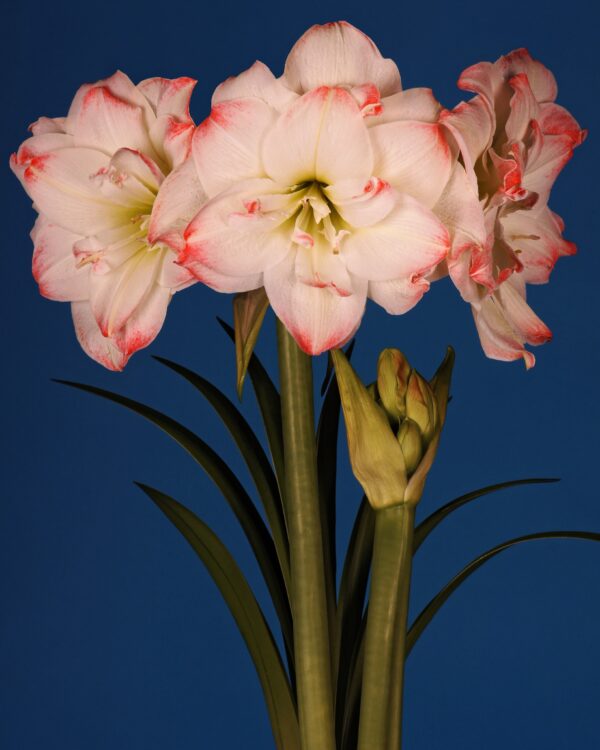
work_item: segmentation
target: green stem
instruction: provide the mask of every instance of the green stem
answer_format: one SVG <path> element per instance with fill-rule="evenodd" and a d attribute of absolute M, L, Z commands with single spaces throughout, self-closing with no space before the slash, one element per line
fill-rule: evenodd
<path fill-rule="evenodd" d="M 376 511 L 375 534 L 372 568 L 372 575 L 365 640 L 364 670 L 360 716 L 358 750 L 400 750 L 401 737 L 400 733 L 404 672 L 403 667 L 412 556 L 412 539 L 414 527 L 414 507 L 405 504 Z"/>
<path fill-rule="evenodd" d="M 312 373 L 312 359 L 302 352 L 282 324 L 278 322 L 279 365 L 280 369 L 286 486 L 285 498 L 290 550 L 292 602 L 298 702 L 302 750 L 335 750 L 335 742 L 330 664 L 331 663 L 325 579 L 325 570 L 318 489 Z"/>

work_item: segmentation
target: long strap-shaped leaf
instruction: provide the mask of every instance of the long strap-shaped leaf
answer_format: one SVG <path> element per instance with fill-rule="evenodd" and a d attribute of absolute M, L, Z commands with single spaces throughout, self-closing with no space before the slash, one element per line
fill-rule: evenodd
<path fill-rule="evenodd" d="M 600 533 L 580 531 L 550 531 L 526 535 L 509 540 L 492 548 L 475 559 L 459 572 L 429 603 L 418 616 L 407 633 L 406 657 L 410 653 L 416 642 L 435 615 L 456 589 L 473 573 L 486 562 L 505 550 L 522 543 L 539 540 L 554 539 L 579 539 L 600 542 Z"/>
<path fill-rule="evenodd" d="M 156 360 L 183 377 L 201 393 L 214 408 L 232 436 L 248 468 L 262 502 L 270 526 L 286 586 L 289 592 L 289 547 L 282 503 L 275 476 L 268 459 L 258 439 L 245 418 L 233 403 L 211 382 L 189 369 L 165 358 L 154 356 Z"/>
<path fill-rule="evenodd" d="M 148 406 L 118 394 L 93 386 L 58 379 L 56 382 L 88 392 L 119 404 L 142 416 L 163 430 L 188 452 L 213 480 L 234 512 L 250 544 L 258 563 L 273 601 L 287 647 L 293 652 L 293 637 L 291 613 L 281 572 L 277 559 L 274 543 L 265 524 L 249 496 L 237 478 L 219 455 L 199 437 L 175 420 Z"/>
<path fill-rule="evenodd" d="M 136 483 L 150 498 L 182 534 L 203 562 L 221 593 L 235 620 L 247 646 L 256 668 L 266 700 L 276 745 L 279 750 L 300 750 L 300 744 L 297 715 L 288 680 L 276 645 L 262 611 L 250 587 L 231 554 L 210 528 L 188 509 L 169 496 L 147 485 Z"/>
<path fill-rule="evenodd" d="M 285 484 L 283 441 L 281 410 L 281 400 L 280 395 L 264 367 L 255 353 L 253 353 L 248 366 L 248 370 L 255 393 L 261 414 L 277 479 L 282 498 Z M 235 333 L 232 327 L 218 317 L 217 321 L 235 344 Z"/>
<path fill-rule="evenodd" d="M 415 553 L 428 536 L 438 525 L 442 521 L 453 512 L 466 504 L 486 495 L 504 489 L 522 485 L 552 483 L 560 481 L 558 478 L 527 478 L 525 479 L 513 480 L 487 486 L 467 493 L 449 502 L 434 512 L 425 519 L 415 528 L 413 553 Z"/>
<path fill-rule="evenodd" d="M 337 613 L 336 636 L 334 643 L 334 650 L 338 667 L 337 672 L 336 699 L 336 725 L 338 737 L 342 736 L 353 671 L 356 655 L 364 630 L 363 615 L 373 547 L 375 514 L 364 496 L 354 524 L 349 542 L 340 584 Z"/>

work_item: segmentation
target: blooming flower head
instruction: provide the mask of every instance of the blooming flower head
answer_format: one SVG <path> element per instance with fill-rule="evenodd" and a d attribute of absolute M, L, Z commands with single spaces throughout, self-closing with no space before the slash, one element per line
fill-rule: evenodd
<path fill-rule="evenodd" d="M 215 90 L 210 117 L 197 128 L 191 148 L 198 178 L 209 199 L 185 230 L 185 246 L 178 260 L 200 280 L 220 291 L 246 291 L 264 286 L 272 307 L 306 352 L 315 354 L 340 345 L 354 333 L 360 322 L 368 296 L 393 314 L 409 310 L 428 288 L 427 274 L 444 258 L 450 244 L 446 228 L 432 211 L 448 180 L 453 160 L 443 129 L 438 123 L 440 108 L 428 89 L 401 90 L 399 70 L 391 60 L 384 59 L 370 39 L 345 22 L 312 27 L 294 46 L 279 80 L 259 61 L 239 76 L 226 81 Z"/>
<path fill-rule="evenodd" d="M 51 299 L 71 302 L 75 330 L 80 344 L 90 356 L 110 369 L 121 370 L 132 353 L 152 342 L 162 325 L 172 293 L 194 282 L 194 277 L 175 262 L 181 243 L 181 232 L 204 198 L 195 178 L 187 176 L 191 162 L 187 163 L 194 126 L 187 107 L 195 81 L 186 77 L 177 79 L 152 78 L 136 86 L 120 71 L 106 80 L 80 87 L 66 117 L 53 119 L 43 117 L 31 126 L 32 135 L 11 158 L 11 166 L 40 213 L 31 235 L 34 243 L 33 273 L 42 294 Z M 186 191 L 177 190 L 183 182 Z"/>
<path fill-rule="evenodd" d="M 523 358 L 528 368 L 536 362 L 533 354 L 525 349 L 525 344 L 543 344 L 552 334 L 526 303 L 526 283 L 546 283 L 557 258 L 575 253 L 575 246 L 562 238 L 563 222 L 547 205 L 550 191 L 555 179 L 586 134 L 567 111 L 555 103 L 557 88 L 553 73 L 520 48 L 493 63 L 483 62 L 469 68 L 460 75 L 459 87 L 477 94 L 441 117 L 460 148 L 464 168 L 449 185 L 442 200 L 444 218 L 451 231 L 453 244 L 447 263 L 449 273 L 465 300 L 471 304 L 483 348 L 488 357 L 504 360 Z"/>

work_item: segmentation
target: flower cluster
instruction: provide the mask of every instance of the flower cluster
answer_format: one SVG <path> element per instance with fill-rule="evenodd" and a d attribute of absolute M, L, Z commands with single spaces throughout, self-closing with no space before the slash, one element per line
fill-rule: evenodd
<path fill-rule="evenodd" d="M 442 108 L 428 88 L 402 90 L 398 66 L 383 57 L 369 38 L 345 22 L 311 27 L 292 48 L 279 79 L 261 62 L 216 87 L 209 117 L 196 128 L 187 109 L 194 80 L 153 78 L 135 86 L 123 73 L 79 89 L 66 118 L 40 118 L 10 163 L 40 214 L 32 233 L 34 244 L 33 272 L 44 297 L 71 302 L 77 337 L 87 353 L 110 369 L 121 370 L 132 353 L 149 344 L 160 331 L 171 295 L 198 280 L 220 292 L 244 292 L 264 287 L 271 306 L 304 350 L 313 355 L 342 345 L 358 329 L 368 297 L 394 315 L 406 312 L 418 302 L 434 280 L 448 273 L 465 300 L 471 304 L 484 350 L 490 358 L 535 360 L 523 345 L 544 343 L 551 333 L 525 303 L 525 284 L 545 282 L 557 257 L 575 252 L 572 244 L 562 239 L 562 222 L 546 205 L 553 180 L 585 135 L 568 112 L 554 103 L 557 87 L 550 72 L 523 50 L 464 71 L 458 85 L 477 94 L 450 111 Z"/>

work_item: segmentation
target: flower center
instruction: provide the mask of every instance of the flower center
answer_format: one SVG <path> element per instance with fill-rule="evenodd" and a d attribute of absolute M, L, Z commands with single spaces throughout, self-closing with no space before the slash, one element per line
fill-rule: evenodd
<path fill-rule="evenodd" d="M 315 181 L 305 186 L 300 186 L 297 192 L 303 194 L 299 198 L 298 210 L 295 217 L 291 239 L 293 243 L 312 250 L 322 237 L 335 254 L 339 254 L 341 240 L 350 232 L 344 228 L 344 223 L 332 204 L 325 196 L 321 183 Z"/>

